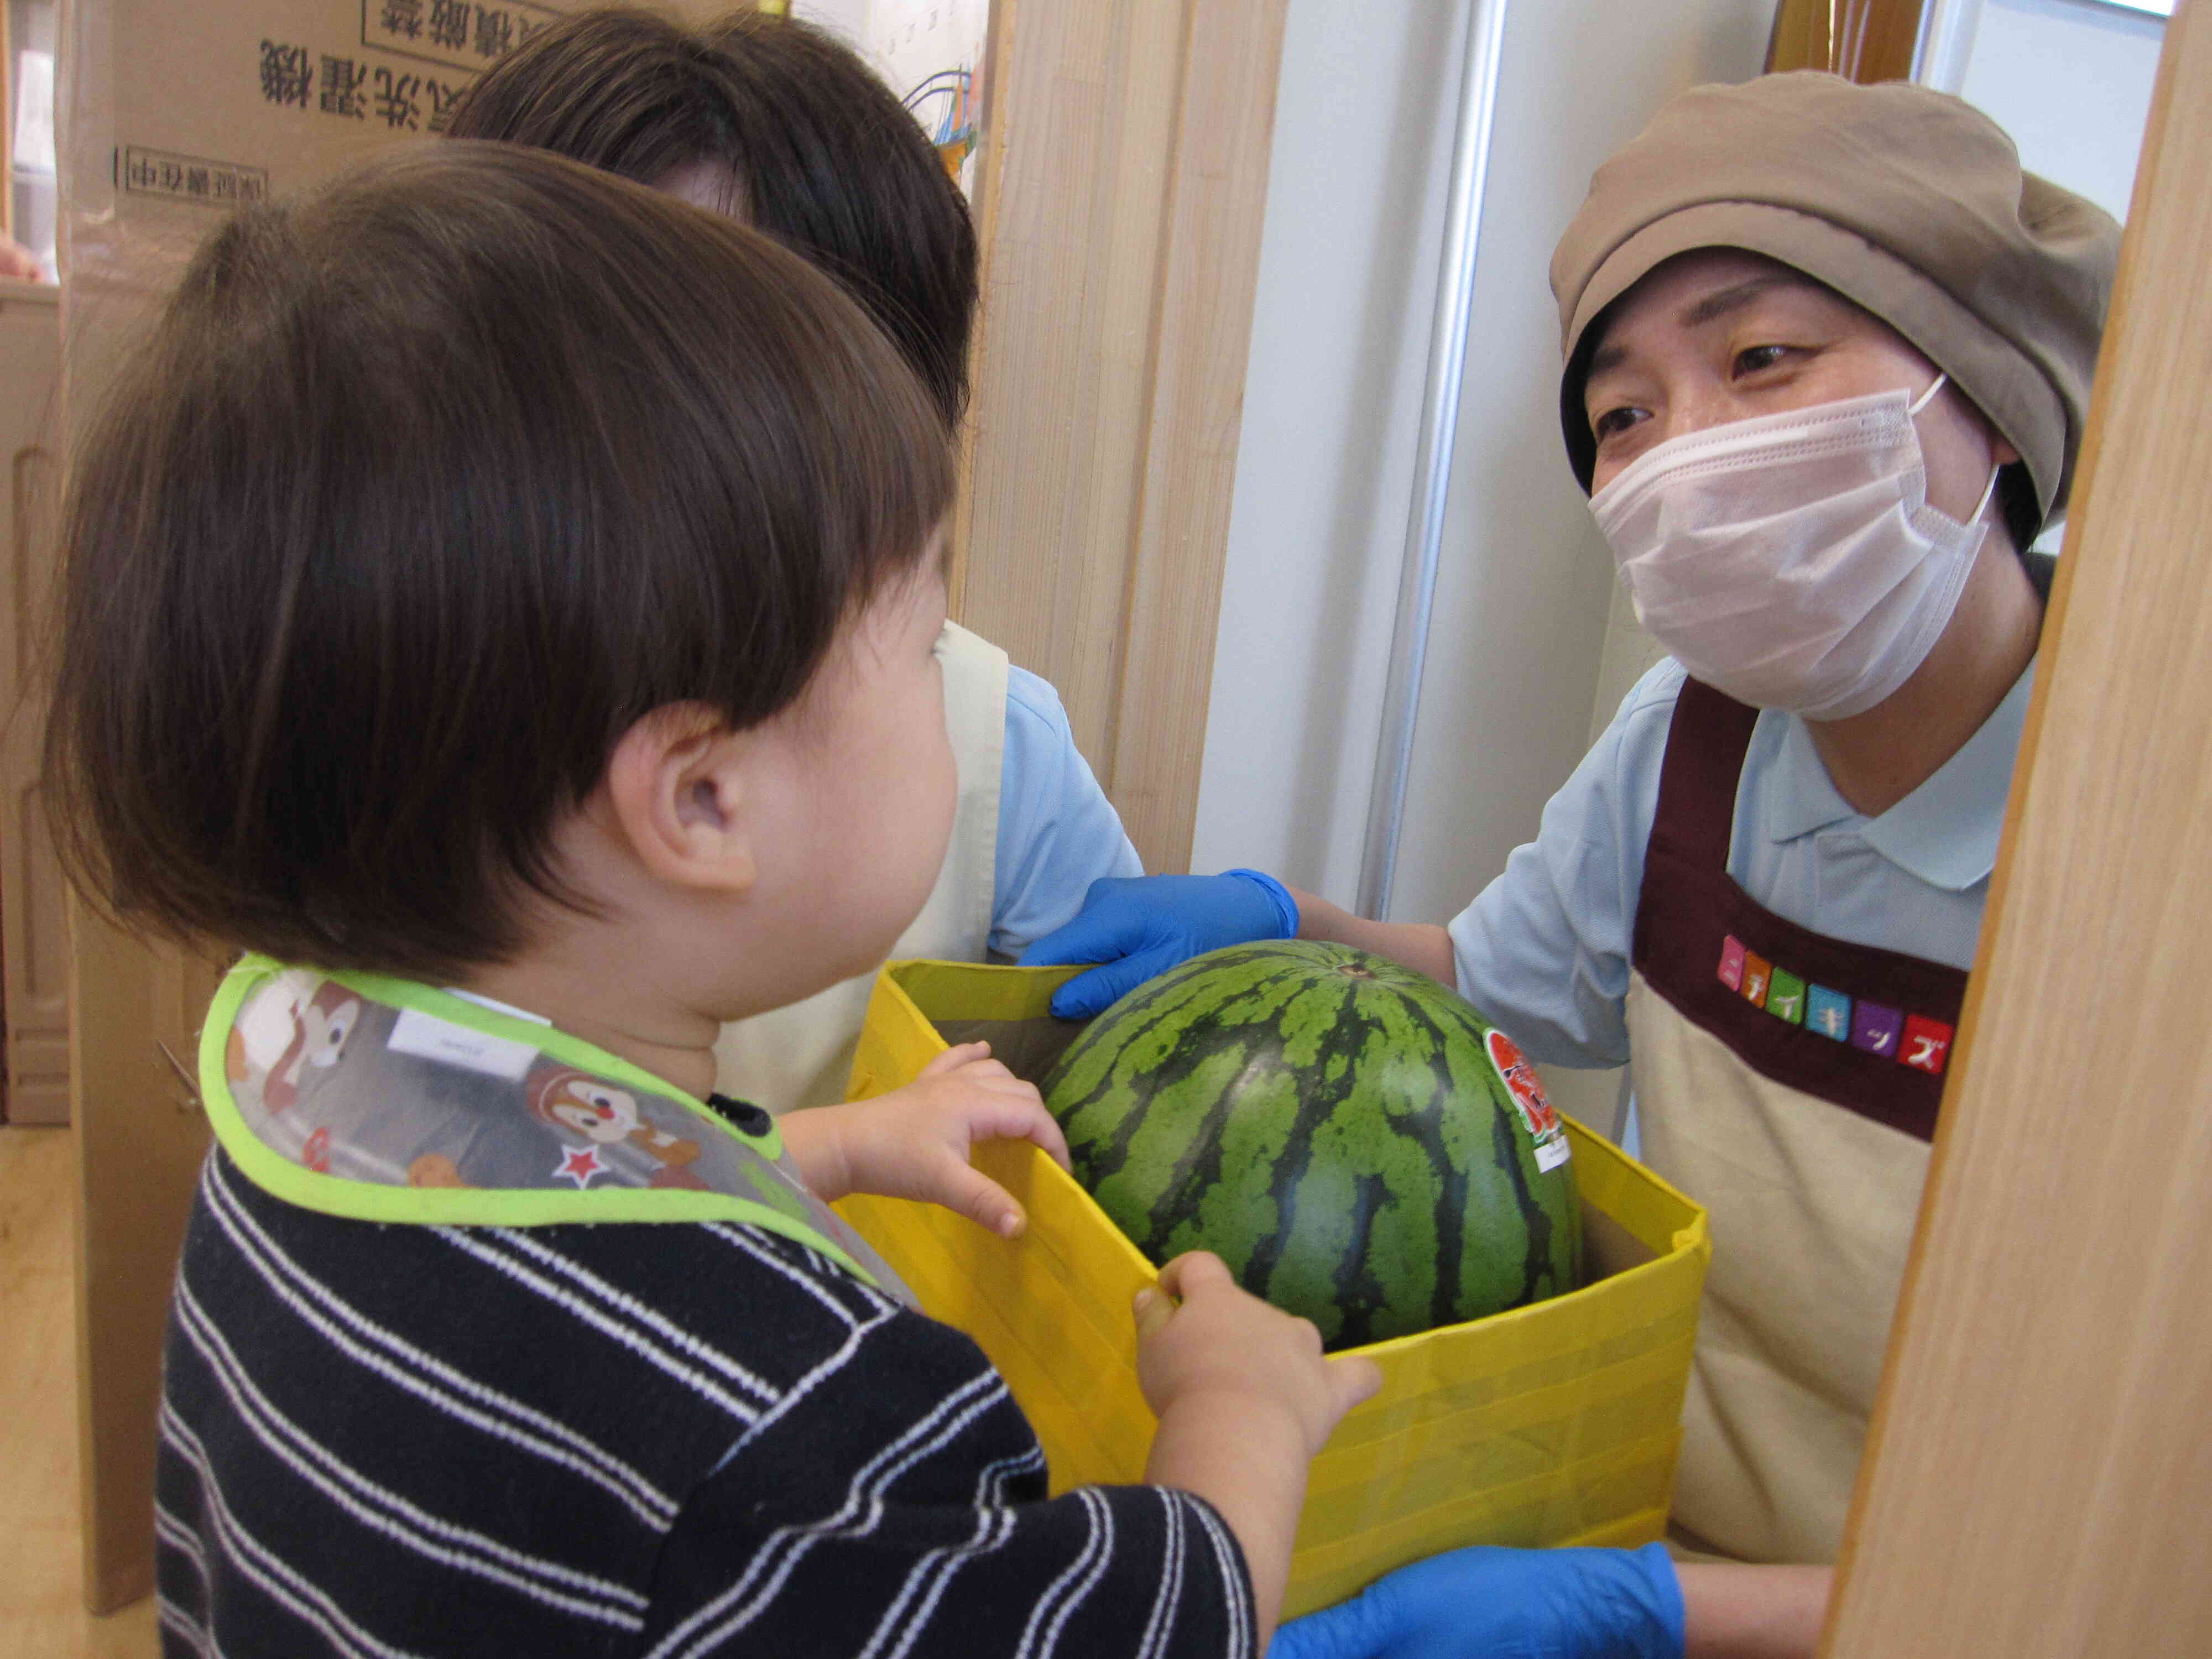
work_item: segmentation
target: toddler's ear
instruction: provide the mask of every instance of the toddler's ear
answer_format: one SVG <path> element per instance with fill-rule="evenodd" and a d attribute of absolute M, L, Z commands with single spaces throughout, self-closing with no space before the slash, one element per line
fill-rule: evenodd
<path fill-rule="evenodd" d="M 676 704 L 654 710 L 635 723 L 617 741 L 609 765 L 605 786 L 617 822 L 632 853 L 653 876 L 672 885 L 701 890 L 742 894 L 753 885 L 758 869 L 742 805 L 747 795 L 753 746 L 715 712 L 698 704 Z"/>

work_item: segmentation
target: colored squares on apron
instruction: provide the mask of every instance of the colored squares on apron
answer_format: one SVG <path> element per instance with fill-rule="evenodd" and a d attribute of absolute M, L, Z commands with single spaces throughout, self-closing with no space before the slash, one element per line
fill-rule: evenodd
<path fill-rule="evenodd" d="M 1803 980 L 1779 967 L 1771 969 L 1769 990 L 1765 1006 L 1766 1012 L 1792 1024 L 1801 1024 L 1805 1006 L 1807 987 Z"/>
<path fill-rule="evenodd" d="M 1741 994 L 1755 1006 L 1765 1006 L 1771 970 L 1771 964 L 1756 954 L 1746 951 Z"/>
<path fill-rule="evenodd" d="M 1815 983 L 1808 987 L 1804 1024 L 1807 1029 L 1839 1042 L 1847 1041 L 1850 1034 L 1852 1000 L 1848 995 Z"/>
<path fill-rule="evenodd" d="M 1953 1035 L 1951 1026 L 1916 1014 L 1906 1018 L 1899 1059 L 1904 1063 L 1937 1076 L 1942 1073 Z"/>
<path fill-rule="evenodd" d="M 1802 1026 L 1810 1032 L 1939 1076 L 1943 1073 L 1954 1032 L 1949 1024 L 1811 982 L 1753 951 L 1731 934 L 1723 940 L 1717 974 L 1722 983 L 1749 1002 L 1790 1024 Z"/>
<path fill-rule="evenodd" d="M 1902 1011 L 1861 1000 L 1855 1006 L 1850 1045 L 1873 1054 L 1894 1057 L 1898 1050 L 1898 1041 L 1905 1020 Z"/>
<path fill-rule="evenodd" d="M 1719 979 L 1729 990 L 1741 992 L 1747 951 L 1741 941 L 1731 935 L 1725 938 L 1718 973 Z"/>

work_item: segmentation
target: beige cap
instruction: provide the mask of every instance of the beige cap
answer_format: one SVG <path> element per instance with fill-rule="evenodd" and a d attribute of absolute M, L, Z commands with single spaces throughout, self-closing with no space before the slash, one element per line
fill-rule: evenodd
<path fill-rule="evenodd" d="M 2118 224 L 2094 204 L 2021 169 L 2013 142 L 1996 124 L 1960 100 L 1904 82 L 1869 86 L 1809 70 L 1690 89 L 1668 101 L 1644 131 L 1597 169 L 1584 203 L 1555 251 L 1550 276 L 1562 323 L 1561 417 L 1571 461 L 1587 489 L 1595 452 L 1581 398 L 1593 320 L 1661 261 L 1693 249 L 1721 246 L 1764 254 L 1812 276 L 1886 322 L 1949 375 L 2021 454 L 2043 518 L 2065 504 L 2120 242 Z"/>

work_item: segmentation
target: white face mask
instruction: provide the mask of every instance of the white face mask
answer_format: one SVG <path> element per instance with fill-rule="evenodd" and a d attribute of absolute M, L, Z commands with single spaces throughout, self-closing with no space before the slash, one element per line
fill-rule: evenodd
<path fill-rule="evenodd" d="M 1729 423 L 1668 440 L 1638 459 L 1591 498 L 1591 507 L 1630 590 L 1639 620 L 1694 677 L 1746 703 L 1835 720 L 1867 710 L 1887 697 L 1920 665 L 1951 617 L 1984 536 L 1996 470 L 1972 518 L 1963 525 L 1926 504 L 1926 467 L 1913 418 L 1944 384 L 1941 376 L 1917 401 L 1903 389 Z"/>

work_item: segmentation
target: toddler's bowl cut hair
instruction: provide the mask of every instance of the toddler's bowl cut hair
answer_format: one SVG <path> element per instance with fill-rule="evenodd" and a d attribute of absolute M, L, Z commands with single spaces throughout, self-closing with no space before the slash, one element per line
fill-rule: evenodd
<path fill-rule="evenodd" d="M 554 827 L 597 787 L 619 734 L 658 706 L 702 702 L 741 729 L 788 708 L 814 675 L 842 622 L 918 562 L 951 495 L 945 425 L 891 345 L 832 281 L 758 234 L 644 188 L 536 151 L 457 142 L 377 161 L 304 202 L 244 213 L 203 248 L 76 460 L 66 526 L 65 629 L 46 763 L 58 839 L 76 873 L 127 920 L 252 946 L 288 960 L 440 978 L 514 951 L 527 890 L 574 904 L 549 862 Z"/>

